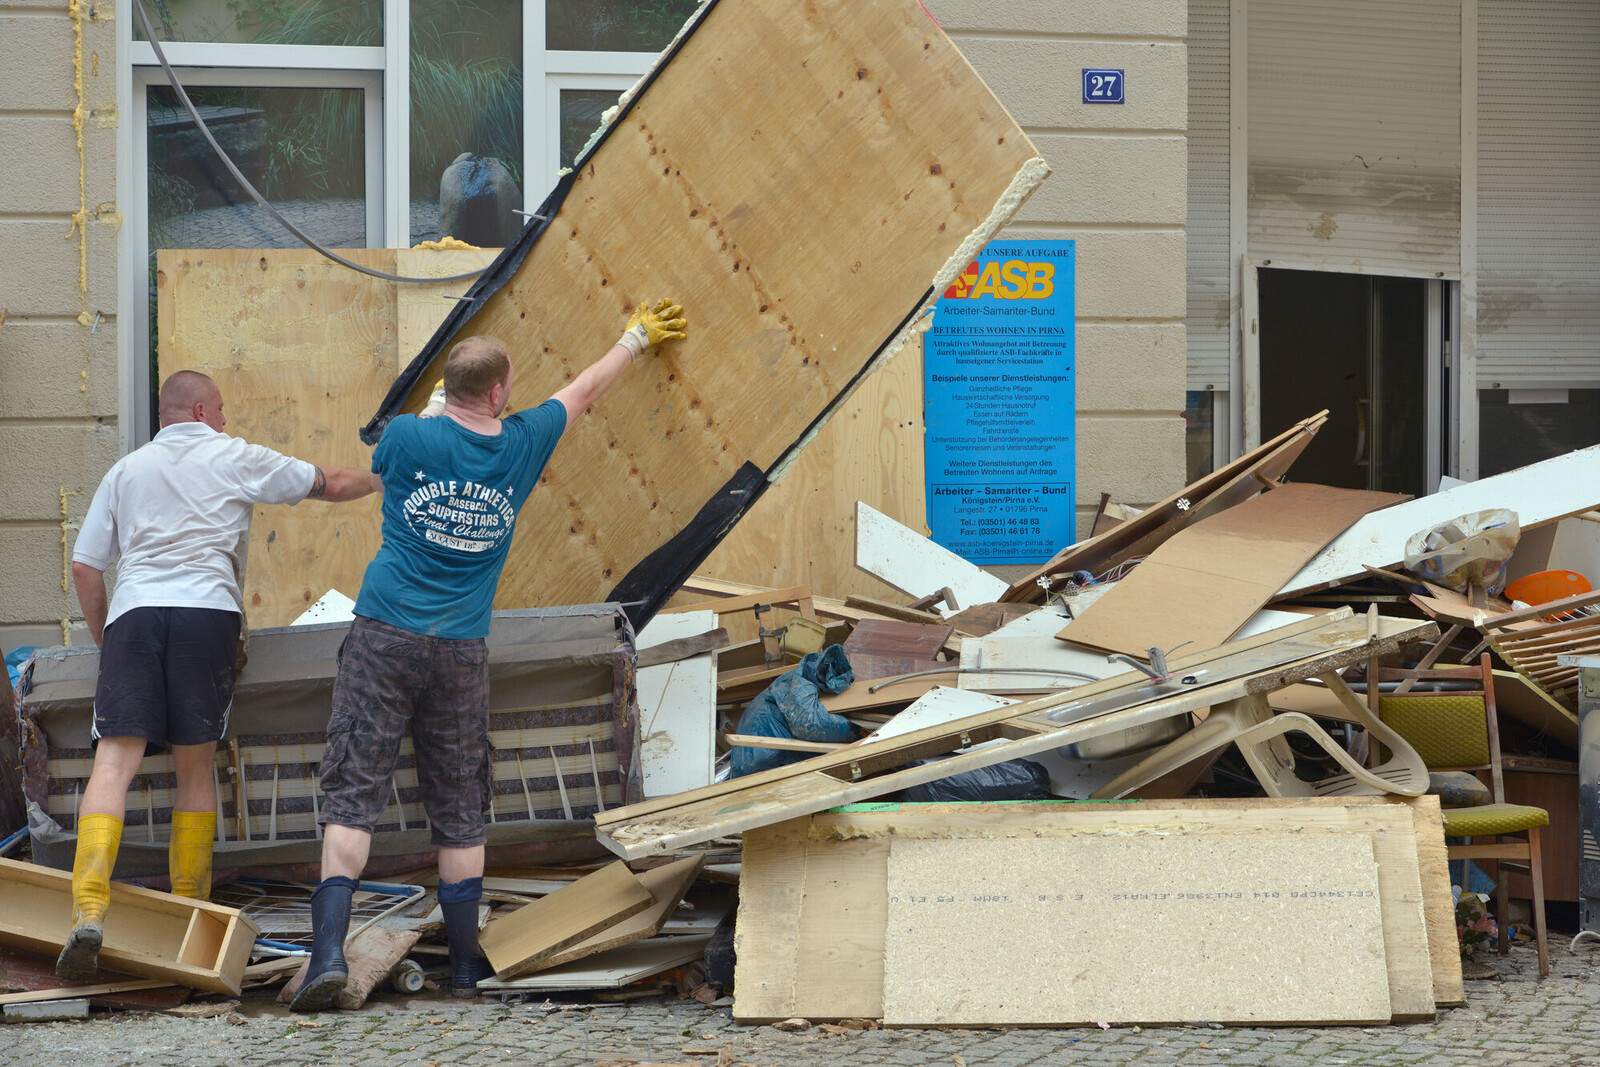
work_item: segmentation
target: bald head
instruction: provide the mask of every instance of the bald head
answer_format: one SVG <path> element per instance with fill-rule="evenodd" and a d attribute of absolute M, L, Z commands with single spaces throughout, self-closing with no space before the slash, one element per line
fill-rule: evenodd
<path fill-rule="evenodd" d="M 203 422 L 220 432 L 223 423 L 221 391 L 212 378 L 198 371 L 180 370 L 168 377 L 161 387 L 158 403 L 160 421 L 163 426 L 186 422 Z"/>
<path fill-rule="evenodd" d="M 475 405 L 490 399 L 489 394 L 496 385 L 506 387 L 509 381 L 511 366 L 506 346 L 498 339 L 491 336 L 476 336 L 467 338 L 456 344 L 449 353 L 443 372 L 443 379 L 447 396 L 453 400 Z"/>

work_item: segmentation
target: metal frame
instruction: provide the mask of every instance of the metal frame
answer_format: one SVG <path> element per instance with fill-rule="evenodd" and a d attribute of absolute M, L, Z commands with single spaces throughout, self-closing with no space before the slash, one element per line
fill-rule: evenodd
<path fill-rule="evenodd" d="M 118 322 L 133 328 L 119 330 L 119 357 L 123 387 L 119 411 L 124 453 L 149 439 L 155 431 L 146 405 L 140 402 L 148 393 L 150 306 L 144 297 L 149 248 L 148 214 L 149 168 L 147 130 L 147 89 L 166 82 L 160 67 L 137 67 L 131 71 L 128 121 L 124 126 L 139 135 L 130 137 L 124 151 L 129 160 L 129 185 L 133 210 L 127 211 L 118 253 L 125 257 L 119 265 L 119 286 L 131 291 L 130 306 Z M 381 72 L 372 69 L 332 71 L 301 68 L 225 67 L 179 68 L 173 67 L 187 87 L 226 86 L 281 88 L 339 88 L 363 91 L 366 138 L 364 154 L 367 246 L 382 236 L 385 201 L 381 85 Z"/>

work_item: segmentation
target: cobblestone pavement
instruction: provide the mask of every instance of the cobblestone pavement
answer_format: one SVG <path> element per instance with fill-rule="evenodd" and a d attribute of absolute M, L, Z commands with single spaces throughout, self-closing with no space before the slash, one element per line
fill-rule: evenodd
<path fill-rule="evenodd" d="M 1441 1014 L 1436 1022 L 1364 1028 L 1132 1028 L 1057 1030 L 881 1030 L 831 1035 L 815 1027 L 798 1033 L 733 1024 L 727 1008 L 707 1008 L 692 1000 L 642 1000 L 619 1006 L 558 1006 L 455 1001 L 439 995 L 376 999 L 360 1012 L 297 1018 L 267 998 L 247 998 L 234 1016 L 191 1020 L 131 1013 L 100 1015 L 87 1022 L 0 1026 L 0 1062 L 51 1067 L 163 1064 L 226 1067 L 317 1064 L 449 1065 L 515 1063 L 573 1067 L 639 1064 L 784 1067 L 842 1064 L 890 1067 L 1161 1064 L 1320 1067 L 1325 1064 L 1490 1065 L 1600 1065 L 1600 949 L 1583 944 L 1575 955 L 1552 942 L 1552 976 L 1539 982 L 1532 948 L 1518 945 L 1509 960 L 1489 957 L 1504 979 L 1467 982 L 1468 1006 Z"/>

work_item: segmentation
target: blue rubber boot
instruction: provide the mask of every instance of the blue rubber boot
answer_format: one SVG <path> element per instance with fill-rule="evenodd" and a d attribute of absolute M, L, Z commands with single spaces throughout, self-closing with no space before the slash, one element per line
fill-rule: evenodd
<path fill-rule="evenodd" d="M 494 969 L 481 950 L 479 943 L 478 913 L 482 892 L 482 878 L 473 878 L 454 883 L 440 883 L 438 897 L 443 916 L 452 971 L 452 995 L 467 999 L 478 995 L 477 982 L 493 976 Z"/>
<path fill-rule="evenodd" d="M 343 990 L 348 980 L 348 968 L 343 952 L 343 944 L 348 932 L 353 893 L 358 884 L 354 879 L 337 876 L 322 880 L 311 899 L 313 940 L 313 948 L 305 980 L 291 1001 L 290 1010 L 296 1012 L 317 1012 L 331 1009 L 336 994 Z"/>

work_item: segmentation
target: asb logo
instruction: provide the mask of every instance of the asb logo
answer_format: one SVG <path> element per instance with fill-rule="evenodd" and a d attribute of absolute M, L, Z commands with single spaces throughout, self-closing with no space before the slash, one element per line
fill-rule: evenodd
<path fill-rule="evenodd" d="M 1031 262 L 1013 259 L 1005 261 L 993 260 L 981 263 L 974 260 L 945 292 L 945 299 L 975 299 L 985 296 L 1006 300 L 1027 299 L 1032 300 L 1049 298 L 1053 295 L 1055 266 L 1047 262 Z"/>

